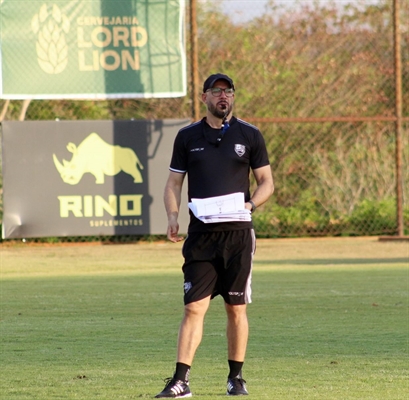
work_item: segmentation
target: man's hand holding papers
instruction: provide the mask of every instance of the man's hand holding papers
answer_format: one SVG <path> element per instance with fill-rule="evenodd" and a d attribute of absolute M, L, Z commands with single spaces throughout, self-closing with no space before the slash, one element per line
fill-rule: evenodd
<path fill-rule="evenodd" d="M 244 193 L 232 193 L 232 194 L 201 199 L 196 199 L 192 198 L 192 200 L 188 205 L 195 217 L 205 223 L 229 222 L 236 221 L 251 221 L 251 212 L 245 208 Z"/>

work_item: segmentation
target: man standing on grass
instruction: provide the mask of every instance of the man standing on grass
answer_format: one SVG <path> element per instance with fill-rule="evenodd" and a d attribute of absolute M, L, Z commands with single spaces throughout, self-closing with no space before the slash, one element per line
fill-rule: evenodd
<path fill-rule="evenodd" d="M 255 250 L 255 237 L 250 213 L 269 199 L 274 190 L 273 181 L 264 139 L 258 129 L 232 115 L 235 93 L 235 89 L 232 78 L 219 73 L 208 77 L 204 83 L 202 101 L 207 107 L 206 117 L 180 130 L 175 140 L 168 179 L 165 188 L 164 201 L 168 219 L 167 235 L 170 241 L 177 242 L 184 239 L 178 235 L 179 228 L 178 219 L 182 187 L 186 173 L 188 178 L 188 201 L 239 193 L 244 193 L 243 214 L 248 216 L 227 222 L 205 223 L 190 212 L 190 220 L 187 237 L 182 250 L 184 258 L 183 270 L 184 276 L 184 316 L 179 329 L 176 368 L 173 377 L 168 379 L 164 390 L 155 398 L 184 398 L 192 396 L 189 386 L 189 374 L 195 353 L 202 339 L 204 319 L 212 298 L 220 294 L 224 299 L 227 316 L 227 332 L 229 372 L 227 380 L 227 395 L 248 395 L 242 372 L 248 338 L 248 323 L 246 307 L 251 301 L 251 285 L 252 263 Z M 250 195 L 249 170 L 253 172 L 257 185 L 254 193 Z"/>

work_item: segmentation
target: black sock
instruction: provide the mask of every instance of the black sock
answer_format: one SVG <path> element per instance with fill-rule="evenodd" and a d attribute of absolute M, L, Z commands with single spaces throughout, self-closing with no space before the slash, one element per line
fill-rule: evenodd
<path fill-rule="evenodd" d="M 245 362 L 240 362 L 232 360 L 228 360 L 230 371 L 228 377 L 229 378 L 234 378 L 240 375 L 242 367 L 244 363 Z"/>
<path fill-rule="evenodd" d="M 185 382 L 189 380 L 190 368 L 190 366 L 182 363 L 177 362 L 176 365 L 176 370 L 174 376 L 175 379 L 185 381 Z"/>

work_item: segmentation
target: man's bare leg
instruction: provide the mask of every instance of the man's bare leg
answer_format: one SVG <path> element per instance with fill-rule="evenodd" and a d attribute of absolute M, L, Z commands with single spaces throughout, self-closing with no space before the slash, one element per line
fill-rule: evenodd
<path fill-rule="evenodd" d="M 179 331 L 178 339 L 177 362 L 191 366 L 194 358 L 195 353 L 202 339 L 203 331 L 204 318 L 210 303 L 210 296 L 201 300 L 185 305 L 184 313 L 184 317 L 181 323 Z"/>
<path fill-rule="evenodd" d="M 228 359 L 237 361 L 244 362 L 246 352 L 249 333 L 249 327 L 246 308 L 246 305 L 230 305 L 225 302 L 225 306 L 227 313 L 227 329 L 228 355 Z"/>
<path fill-rule="evenodd" d="M 246 305 L 230 305 L 226 303 L 225 304 L 227 315 L 227 326 L 228 356 L 229 369 L 230 369 L 227 382 L 227 395 L 248 395 L 248 393 L 245 382 L 243 379 L 241 370 L 244 362 L 246 352 L 249 333 L 249 327 L 246 309 Z"/>

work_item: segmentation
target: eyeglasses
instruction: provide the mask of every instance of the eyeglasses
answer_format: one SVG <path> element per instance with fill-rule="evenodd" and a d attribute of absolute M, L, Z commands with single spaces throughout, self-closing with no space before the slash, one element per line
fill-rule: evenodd
<path fill-rule="evenodd" d="M 222 92 L 224 92 L 227 98 L 228 97 L 232 97 L 234 94 L 234 89 L 232 88 L 228 88 L 224 89 L 220 88 L 210 88 L 212 89 L 208 89 L 214 97 L 220 97 Z"/>

